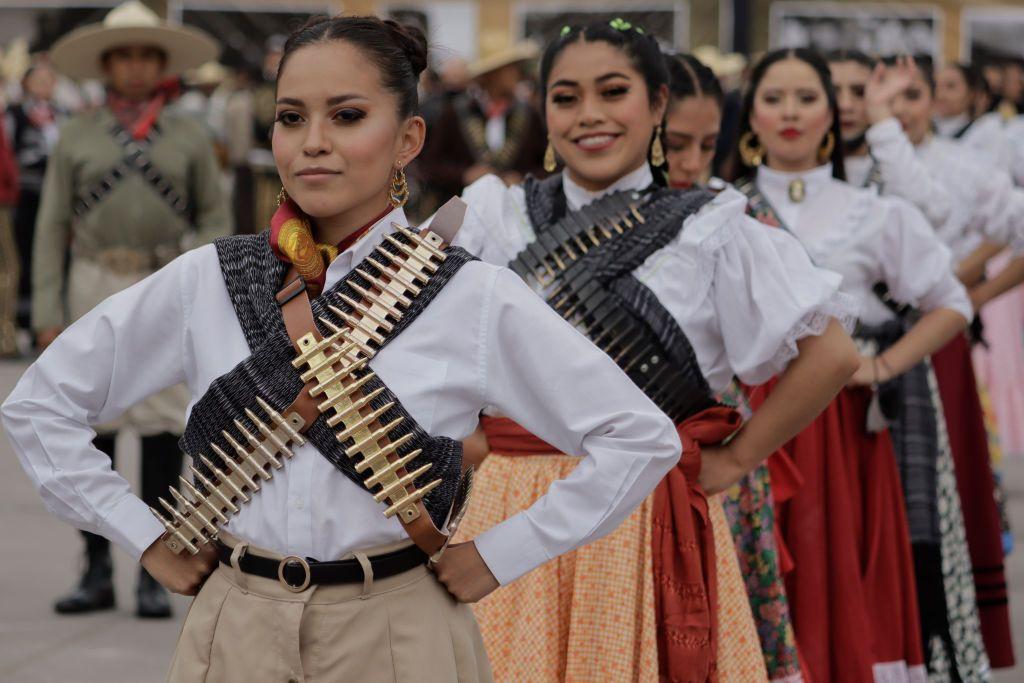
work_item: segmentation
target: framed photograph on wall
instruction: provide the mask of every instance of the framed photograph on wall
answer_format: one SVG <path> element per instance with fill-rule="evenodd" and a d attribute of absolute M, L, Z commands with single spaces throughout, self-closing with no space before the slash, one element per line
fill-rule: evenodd
<path fill-rule="evenodd" d="M 551 2 L 541 2 L 527 0 L 515 4 L 517 39 L 529 38 L 542 45 L 555 38 L 564 26 L 577 26 L 596 21 L 610 21 L 617 17 L 641 27 L 646 31 L 655 36 L 663 47 L 681 50 L 688 47 L 689 37 L 689 2 L 677 0 L 650 0 L 646 2 L 613 2 L 606 0 L 595 0 L 591 2 L 569 2 L 562 0 Z"/>
<path fill-rule="evenodd" d="M 973 62 L 982 62 L 995 58 L 1011 57 L 1018 58 L 1024 57 L 1024 8 L 1019 5 L 1006 5 L 980 8 L 964 8 L 961 17 L 961 36 L 960 55 L 963 60 Z"/>
<path fill-rule="evenodd" d="M 770 18 L 770 43 L 771 47 L 812 47 L 824 51 L 839 49 L 856 49 L 873 55 L 888 55 L 902 53 L 931 55 L 933 59 L 940 59 L 943 47 L 943 12 L 936 5 L 893 3 L 854 3 L 783 1 L 772 3 Z"/>

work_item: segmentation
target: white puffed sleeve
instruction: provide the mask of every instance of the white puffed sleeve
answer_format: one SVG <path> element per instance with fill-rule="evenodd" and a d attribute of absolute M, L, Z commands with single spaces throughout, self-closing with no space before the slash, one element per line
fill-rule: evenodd
<path fill-rule="evenodd" d="M 836 319 L 849 330 L 856 318 L 857 306 L 854 300 L 840 292 L 841 277 L 837 274 L 814 266 L 800 242 L 781 229 L 769 227 L 743 215 L 730 227 L 734 235 L 717 253 L 712 294 L 729 362 L 735 374 L 746 383 L 758 384 L 781 372 L 798 353 L 797 342 L 804 337 L 821 334 L 832 320 Z"/>
<path fill-rule="evenodd" d="M 870 126 L 865 136 L 873 157 L 878 162 L 886 193 L 906 199 L 924 213 L 930 223 L 937 228 L 944 224 L 953 212 L 953 202 L 944 183 L 930 172 L 926 165 L 919 159 L 913 146 L 894 117 Z"/>
<path fill-rule="evenodd" d="M 133 492 L 128 482 L 111 467 L 111 460 L 92 444 L 95 435 L 92 426 L 114 420 L 131 406 L 165 388 L 186 380 L 185 343 L 188 313 L 202 264 L 218 265 L 211 244 L 185 254 L 142 281 L 106 299 L 62 333 L 25 372 L 2 406 L 3 427 L 22 465 L 51 512 L 79 528 L 111 539 L 137 560 L 164 530 L 145 505 Z"/>
<path fill-rule="evenodd" d="M 951 251 L 937 237 L 921 213 L 907 202 L 896 198 L 880 198 L 887 210 L 886 229 L 881 231 L 882 239 L 874 241 L 877 251 L 875 256 L 882 269 L 882 277 L 896 301 L 913 305 L 926 312 L 942 308 L 952 309 L 969 321 L 973 315 L 973 310 L 967 291 L 954 274 Z"/>
<path fill-rule="evenodd" d="M 974 232 L 995 243 L 1009 245 L 1017 252 L 1024 251 L 1024 190 L 1014 187 L 1010 175 L 998 167 L 982 165 L 976 162 L 973 153 L 954 142 L 938 139 L 932 141 L 927 148 L 929 163 L 922 161 L 894 118 L 871 126 L 866 135 L 872 154 L 880 165 L 886 193 L 905 199 L 921 210 L 945 243 L 952 244 L 962 240 L 967 233 Z"/>
<path fill-rule="evenodd" d="M 731 188 L 717 196 L 714 201 L 695 215 L 688 218 L 678 239 L 651 257 L 636 273 L 673 315 L 689 339 L 712 390 L 723 391 L 734 375 L 751 384 L 758 384 L 783 371 L 798 353 L 797 342 L 804 337 L 821 334 L 833 318 L 850 330 L 858 314 L 856 300 L 840 292 L 841 276 L 813 265 L 801 243 L 782 229 L 766 226 L 745 215 L 746 198 Z"/>
<path fill-rule="evenodd" d="M 462 247 L 482 260 L 495 265 L 506 266 L 535 237 L 528 227 L 530 223 L 523 214 L 522 188 L 517 186 L 510 188 L 496 175 L 485 175 L 463 190 L 462 198 L 469 207 L 466 218 L 454 241 L 454 245 Z"/>

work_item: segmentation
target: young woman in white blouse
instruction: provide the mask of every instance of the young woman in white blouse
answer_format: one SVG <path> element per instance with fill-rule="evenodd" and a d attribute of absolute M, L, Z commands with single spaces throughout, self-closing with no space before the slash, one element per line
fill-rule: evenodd
<path fill-rule="evenodd" d="M 680 442 L 671 422 L 611 361 L 545 305 L 513 273 L 444 246 L 439 234 L 420 240 L 392 225 L 404 225 L 402 171 L 424 144 L 424 121 L 416 114 L 418 76 L 426 65 L 426 42 L 420 32 L 372 16 L 313 19 L 287 41 L 278 75 L 274 154 L 286 193 L 269 232 L 227 238 L 184 255 L 149 278 L 106 301 L 61 334 L 24 376 L 2 407 L 5 431 L 49 509 L 74 525 L 108 536 L 175 593 L 196 594 L 173 660 L 170 680 L 303 680 L 314 673 L 328 680 L 440 681 L 492 679 L 473 615 L 467 605 L 551 559 L 609 532 L 633 511 L 680 458 Z M 484 406 L 494 406 L 561 450 L 577 453 L 579 466 L 525 514 L 503 521 L 466 543 L 427 553 L 418 540 L 428 521 L 436 525 L 431 540 L 449 530 L 443 502 L 463 468 L 457 442 L 473 431 Z M 92 444 L 92 425 L 108 421 L 145 396 L 185 381 L 194 396 L 183 445 L 196 460 L 197 478 L 185 484 L 194 501 L 179 498 L 177 533 L 156 519 Z M 414 504 L 399 501 L 397 518 L 379 501 L 423 493 L 429 479 L 416 479 L 423 456 L 446 483 Z M 296 324 L 335 356 L 300 374 L 310 337 L 293 337 Z M 341 387 L 364 396 L 330 418 L 324 412 L 352 393 L 332 394 Z M 390 420 L 400 408 L 402 421 L 417 428 L 400 436 Z M 330 349 L 333 328 L 356 340 Z M 459 223 L 457 211 L 437 224 L 449 234 Z M 370 297 L 382 305 L 390 308 L 358 308 L 359 298 Z M 407 453 L 409 433 L 428 450 Z M 307 398 L 324 394 L 333 398 L 311 408 Z M 389 448 L 370 446 L 382 433 L 391 439 Z M 365 435 L 378 416 L 388 427 Z M 323 379 L 341 367 L 354 374 Z M 401 475 L 384 492 L 374 487 Z M 195 542 L 197 554 L 177 551 Z"/>
<path fill-rule="evenodd" d="M 867 145 L 847 167 L 857 184 L 871 185 L 884 194 L 902 197 L 916 204 L 929 219 L 937 235 L 952 249 L 957 276 L 967 285 L 976 311 L 1024 280 L 1024 257 L 1011 253 L 1020 251 L 1020 236 L 1024 220 L 1024 193 L 999 169 L 979 163 L 960 143 L 930 134 L 933 84 L 928 69 L 905 58 L 872 67 L 837 56 L 830 64 L 831 71 L 842 84 L 862 96 L 849 98 L 842 114 L 854 133 L 858 132 Z M 993 498 L 994 483 L 988 456 L 988 440 L 967 340 L 960 334 L 932 357 L 948 427 L 971 563 L 974 567 L 974 590 L 987 652 L 993 668 L 1012 666 L 1014 661 L 1008 609 L 999 516 Z M 999 381 L 1007 381 L 1006 394 L 1017 404 L 1020 374 L 1007 375 L 1020 364 L 1010 363 L 999 369 Z M 986 262 L 1010 243 L 1007 265 L 983 280 Z M 961 661 L 976 649 L 965 644 L 973 637 L 970 628 L 964 629 L 959 648 Z M 1009 341 L 1019 359 L 1019 333 L 1009 332 Z M 963 590 L 947 590 L 948 599 Z"/>
<path fill-rule="evenodd" d="M 915 367 L 965 327 L 973 311 L 965 290 L 952 274 L 950 251 L 937 240 L 922 214 L 907 202 L 882 197 L 844 182 L 841 131 L 838 106 L 826 63 L 815 51 L 798 49 L 770 52 L 754 68 L 740 119 L 740 168 L 745 170 L 736 185 L 750 197 L 751 211 L 767 223 L 798 237 L 815 263 L 843 275 L 842 290 L 860 303 L 860 327 L 888 328 L 884 347 L 869 350 L 848 386 L 815 423 L 783 448 L 805 479 L 797 495 L 779 507 L 782 534 L 796 565 L 786 584 L 802 658 L 814 680 L 923 680 L 924 671 L 913 568 L 900 476 L 916 480 L 934 453 L 902 457 L 899 472 L 888 432 L 869 430 L 871 387 L 897 379 L 905 385 L 908 370 L 927 388 L 927 369 L 922 378 Z M 908 499 L 911 528 L 937 534 L 933 496 Z M 920 318 L 901 320 L 880 297 L 883 286 L 889 299 L 918 309 Z M 770 384 L 750 391 L 755 405 L 776 391 Z"/>
<path fill-rule="evenodd" d="M 676 420 L 686 448 L 681 464 L 629 521 L 601 545 L 551 564 L 546 572 L 495 593 L 475 608 L 498 677 L 513 680 L 666 678 L 698 681 L 715 675 L 714 559 L 704 495 L 722 490 L 752 468 L 817 414 L 851 372 L 851 343 L 836 319 L 849 315 L 836 275 L 814 268 L 797 242 L 782 232 L 770 233 L 744 215 L 745 199 L 735 192 L 675 191 L 663 187 L 663 155 L 661 128 L 668 97 L 666 70 L 657 43 L 640 28 L 618 19 L 582 27 L 565 27 L 543 54 L 540 76 L 549 138 L 548 169 L 560 158 L 566 170 L 547 179 L 508 188 L 496 177 L 484 177 L 465 190 L 464 198 L 481 217 L 479 228 L 460 232 L 463 245 L 489 262 L 512 265 L 541 296 L 610 354 Z M 469 533 L 510 515 L 542 509 L 536 497 L 577 465 L 574 454 L 539 441 L 527 428 L 493 416 L 484 422 L 491 449 L 476 481 L 477 495 L 462 528 Z M 739 423 L 713 400 L 735 374 L 755 384 L 781 372 L 780 391 L 725 445 L 719 445 Z M 706 399 L 679 405 L 677 393 L 687 386 L 701 386 Z M 671 387 L 659 386 L 660 377 L 676 377 Z"/>

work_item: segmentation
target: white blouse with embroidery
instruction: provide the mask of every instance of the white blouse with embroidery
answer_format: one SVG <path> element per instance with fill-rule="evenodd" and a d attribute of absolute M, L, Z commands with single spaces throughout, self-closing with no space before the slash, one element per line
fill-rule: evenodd
<path fill-rule="evenodd" d="M 849 325 L 857 313 L 855 305 L 839 292 L 840 276 L 813 266 L 800 244 L 782 231 L 771 231 L 745 215 L 746 197 L 729 187 L 698 212 L 686 219 L 677 238 L 648 258 L 634 273 L 657 297 L 681 327 L 695 350 L 697 360 L 713 391 L 724 391 L 734 374 L 747 383 L 758 384 L 781 372 L 798 353 L 796 341 L 822 332 L 833 317 Z M 467 188 L 462 197 L 480 217 L 461 231 L 456 242 L 490 263 L 506 265 L 536 237 L 526 210 L 524 189 L 519 186 L 508 188 L 495 176 L 486 176 Z M 646 165 L 599 193 L 590 193 L 563 174 L 563 186 L 569 208 L 574 210 L 609 192 L 646 188 L 653 180 L 649 169 Z"/>
<path fill-rule="evenodd" d="M 968 295 L 953 273 L 951 251 L 938 239 L 922 214 L 908 202 L 894 197 L 879 197 L 872 189 L 863 189 L 833 178 L 831 163 L 803 173 L 785 173 L 765 167 L 760 168 L 757 175 L 757 187 L 776 211 L 787 229 L 799 238 L 816 264 L 842 274 L 842 290 L 859 301 L 861 322 L 877 324 L 895 317 L 871 291 L 877 282 L 885 282 L 895 300 L 928 311 L 943 308 L 952 309 L 968 320 L 974 315 Z M 798 203 L 789 199 L 789 183 L 800 178 L 805 183 L 805 198 Z"/>

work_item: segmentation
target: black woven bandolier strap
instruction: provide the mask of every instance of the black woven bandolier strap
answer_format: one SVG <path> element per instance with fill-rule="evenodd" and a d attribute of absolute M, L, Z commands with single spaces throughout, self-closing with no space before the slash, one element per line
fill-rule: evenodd
<path fill-rule="evenodd" d="M 228 292 L 252 354 L 214 382 L 193 409 L 180 445 L 189 455 L 203 454 L 218 468 L 222 462 L 211 444 L 231 454 L 232 450 L 223 430 L 244 444 L 244 434 L 231 424 L 238 418 L 249 432 L 256 428 L 244 416 L 259 395 L 278 412 L 290 405 L 304 385 L 292 363 L 296 355 L 275 298 L 285 275 L 285 267 L 272 253 L 267 234 L 221 237 L 216 246 Z M 441 529 L 458 493 L 462 458 L 461 444 L 453 439 L 428 435 L 404 408 L 396 395 L 376 376 L 370 377 L 362 390 L 367 394 L 380 390 L 369 404 L 375 410 L 394 404 L 378 417 L 383 425 L 404 417 L 398 426 L 387 434 L 392 443 L 410 434 L 403 442 L 399 456 L 422 450 L 408 465 L 411 470 L 431 462 L 430 477 L 442 480 L 424 499 L 424 504 L 436 526 Z M 330 306 L 348 315 L 353 312 L 341 295 L 359 302 L 359 289 L 370 290 L 374 284 L 364 276 L 378 277 L 386 267 L 384 258 L 373 253 L 354 268 L 348 276 L 311 302 L 314 316 L 323 337 L 331 333 L 322 320 L 341 328 L 346 323 Z M 394 327 L 371 344 L 378 351 L 410 325 L 462 266 L 475 258 L 457 247 L 447 247 L 445 260 L 409 304 Z M 352 446 L 353 438 L 340 442 L 322 414 L 304 434 L 320 453 L 348 478 L 365 487 L 366 472 L 358 472 L 344 452 Z M 401 250 L 386 240 L 379 247 L 395 255 Z M 208 478 L 214 471 L 197 460 L 199 473 Z M 358 379 L 367 377 L 371 372 L 369 366 L 352 375 Z M 405 238 L 398 232 L 391 236 L 400 242 Z M 203 482 L 197 477 L 197 489 Z"/>
<path fill-rule="evenodd" d="M 656 296 L 632 274 L 647 258 L 677 237 L 686 217 L 697 211 L 715 196 L 705 191 L 682 192 L 666 189 L 649 192 L 616 192 L 574 212 L 565 211 L 560 176 L 543 181 L 528 180 L 525 185 L 527 206 L 537 237 L 510 264 L 510 268 L 528 282 L 535 280 L 544 288 L 548 304 L 565 319 L 572 323 L 618 364 L 658 407 L 677 423 L 716 403 L 690 343 L 682 329 Z"/>

